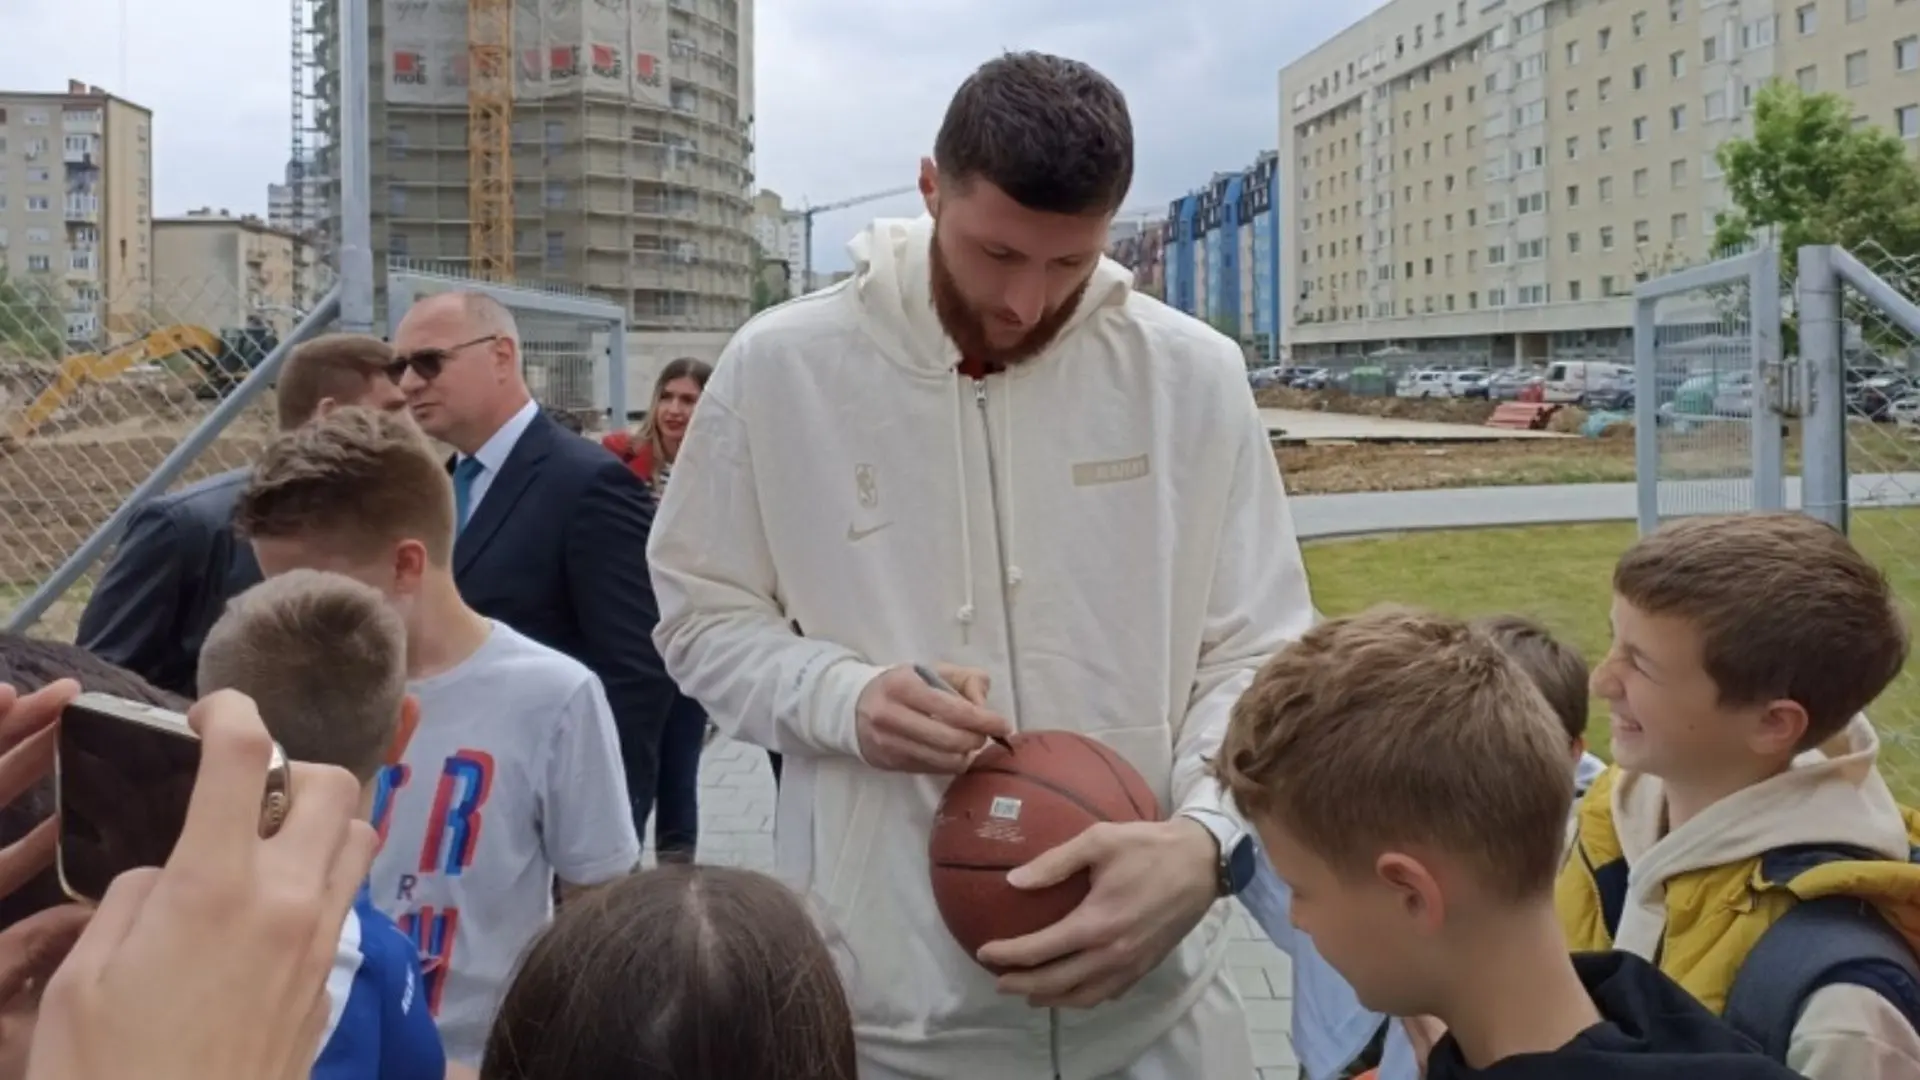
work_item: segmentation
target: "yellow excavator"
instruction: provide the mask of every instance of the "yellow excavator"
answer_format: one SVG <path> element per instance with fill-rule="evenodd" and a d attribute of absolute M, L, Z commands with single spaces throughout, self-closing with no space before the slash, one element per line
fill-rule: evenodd
<path fill-rule="evenodd" d="M 22 443 L 52 417 L 83 384 L 112 378 L 137 365 L 184 353 L 203 371 L 229 350 L 220 335 L 196 326 L 176 325 L 157 328 L 141 337 L 106 350 L 66 356 L 57 367 L 49 384 L 20 412 L 11 418 L 0 435 L 0 450 Z"/>

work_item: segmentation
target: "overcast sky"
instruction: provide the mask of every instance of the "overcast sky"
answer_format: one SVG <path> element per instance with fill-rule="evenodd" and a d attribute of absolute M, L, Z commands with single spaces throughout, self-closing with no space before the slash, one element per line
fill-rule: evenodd
<path fill-rule="evenodd" d="M 969 70 L 1004 48 L 1039 48 L 1088 60 L 1116 80 L 1130 100 L 1136 124 L 1139 164 L 1129 209 L 1150 210 L 1204 182 L 1213 171 L 1242 167 L 1278 140 L 1277 69 L 1382 1 L 1204 0 L 1191 4 L 1136 0 L 760 0 L 757 6 L 758 175 L 760 184 L 779 192 L 790 206 L 833 201 L 914 183 L 919 156 L 929 151 L 945 103 Z M 285 0 L 0 0 L 0 80 L 9 90 L 59 90 L 69 77 L 94 82 L 156 111 L 156 210 L 164 216 L 203 206 L 264 213 L 267 185 L 281 176 L 289 148 L 289 6 Z M 815 255 L 822 269 L 844 265 L 843 244 L 872 215 L 917 213 L 917 199 L 904 196 L 818 218 Z"/>

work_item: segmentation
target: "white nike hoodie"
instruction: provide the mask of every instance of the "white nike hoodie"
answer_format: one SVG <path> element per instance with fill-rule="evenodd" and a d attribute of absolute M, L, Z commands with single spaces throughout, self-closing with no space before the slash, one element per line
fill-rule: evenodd
<path fill-rule="evenodd" d="M 864 686 L 891 664 L 948 661 L 991 673 L 990 705 L 1023 729 L 1068 729 L 1098 737 L 1126 757 L 1155 789 L 1164 809 L 1232 809 L 1207 771 L 1234 702 L 1263 662 L 1310 625 L 1313 611 L 1287 501 L 1237 346 L 1201 323 L 1131 290 L 1130 272 L 1103 258 L 1072 320 L 1041 356 L 981 381 L 967 379 L 930 303 L 931 219 L 879 221 L 853 243 L 854 277 L 756 316 L 729 343 L 695 413 L 647 548 L 661 614 L 655 638 L 670 674 L 731 735 L 786 754 L 776 829 L 776 863 L 783 878 L 812 896 L 844 958 L 866 1076 L 1088 1080 L 1109 1075 L 1245 1080 L 1245 1031 L 1223 967 L 1228 910 L 1220 904 L 1170 957 L 1121 999 L 1091 1010 L 1037 1010 L 1007 995 L 947 934 L 931 897 L 926 840 L 946 779 L 878 771 L 860 760 L 854 706 Z"/>

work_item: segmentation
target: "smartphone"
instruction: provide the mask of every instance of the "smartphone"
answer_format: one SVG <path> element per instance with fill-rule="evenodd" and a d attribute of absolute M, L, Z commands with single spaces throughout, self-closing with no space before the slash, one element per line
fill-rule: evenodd
<path fill-rule="evenodd" d="M 58 825 L 56 867 L 62 890 L 75 901 L 97 903 L 113 879 L 130 868 L 164 866 L 182 832 L 200 761 L 200 742 L 184 715 L 158 706 L 98 693 L 82 693 L 64 709 L 59 721 L 54 778 Z M 261 814 L 261 836 L 271 835 L 284 819 L 290 797 L 289 772 L 283 752 L 274 747 Z"/>

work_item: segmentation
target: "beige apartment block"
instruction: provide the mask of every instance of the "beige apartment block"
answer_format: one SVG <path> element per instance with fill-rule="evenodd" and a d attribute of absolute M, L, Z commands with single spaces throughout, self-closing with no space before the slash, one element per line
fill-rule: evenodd
<path fill-rule="evenodd" d="M 1630 354 L 1631 291 L 1635 282 L 1710 259 L 1715 216 L 1729 205 L 1713 149 L 1750 131 L 1753 94 L 1774 78 L 1849 96 L 1859 123 L 1877 125 L 1920 143 L 1920 0 L 1395 0 L 1281 71 L 1281 160 L 1292 169 L 1281 254 L 1289 301 L 1284 334 L 1295 363 L 1397 347 L 1458 361 L 1500 364 L 1551 358 L 1624 358 Z"/>
<path fill-rule="evenodd" d="M 753 0 L 544 0 L 513 5 L 511 127 L 515 281 L 574 289 L 621 304 L 639 331 L 732 330 L 749 316 L 754 265 L 752 232 Z M 372 226 L 376 263 L 383 268 L 392 258 L 458 274 L 471 272 L 468 4 L 463 0 L 375 0 L 370 11 Z M 317 53 L 319 171 L 328 178 L 327 204 L 336 213 L 339 57 L 324 47 Z M 312 0 L 311 22 L 322 42 L 338 19 L 338 0 Z"/>
<path fill-rule="evenodd" d="M 150 111 L 95 86 L 71 80 L 65 93 L 0 91 L 0 261 L 10 277 L 46 294 L 64 322 L 65 337 L 76 347 L 93 347 L 143 332 L 151 294 L 152 119 Z"/>
<path fill-rule="evenodd" d="M 216 332 L 264 325 L 283 337 L 319 299 L 310 241 L 256 218 L 203 210 L 183 216 L 157 219 L 153 224 L 154 314 L 160 322 L 193 324 Z"/>

